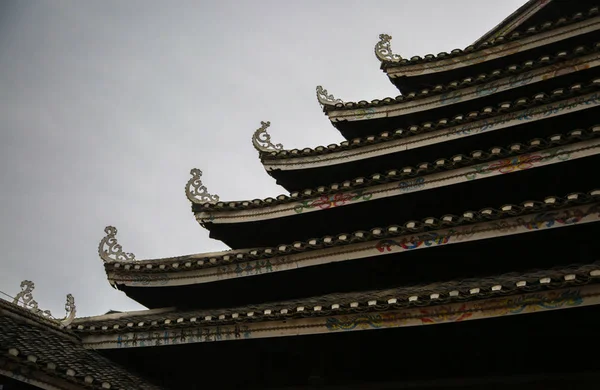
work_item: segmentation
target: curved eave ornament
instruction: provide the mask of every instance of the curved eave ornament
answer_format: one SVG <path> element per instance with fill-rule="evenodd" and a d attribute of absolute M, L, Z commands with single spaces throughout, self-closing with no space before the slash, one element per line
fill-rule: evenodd
<path fill-rule="evenodd" d="M 39 308 L 38 303 L 33 297 L 33 291 L 36 285 L 31 281 L 25 280 L 20 283 L 21 290 L 15 297 L 12 303 L 15 305 L 22 307 L 43 318 L 56 322 L 63 327 L 70 325 L 75 318 L 76 312 L 76 308 L 73 295 L 71 294 L 67 294 L 65 307 L 66 313 L 65 317 L 62 319 L 55 319 L 49 310 L 43 310 Z"/>
<path fill-rule="evenodd" d="M 189 172 L 192 176 L 186 185 L 185 190 L 187 198 L 193 203 L 196 204 L 215 203 L 219 201 L 219 196 L 208 193 L 207 188 L 203 184 L 201 180 L 202 172 L 200 169 L 194 168 Z"/>
<path fill-rule="evenodd" d="M 261 121 L 261 127 L 257 129 L 254 133 L 252 137 L 252 142 L 255 149 L 260 152 L 267 152 L 278 151 L 283 149 L 283 145 L 279 143 L 274 145 L 271 141 L 271 135 L 266 131 L 270 125 L 270 121 Z"/>
<path fill-rule="evenodd" d="M 402 59 L 401 55 L 393 54 L 391 47 L 391 42 L 392 36 L 385 34 L 379 34 L 379 42 L 375 46 L 375 54 L 378 59 L 382 62 L 400 62 Z"/>
<path fill-rule="evenodd" d="M 135 255 L 132 253 L 127 253 L 123 251 L 122 246 L 118 242 L 116 238 L 117 230 L 114 226 L 107 226 L 103 231 L 107 234 L 101 241 L 98 248 L 98 252 L 100 257 L 104 262 L 127 261 L 131 261 L 135 260 Z"/>
<path fill-rule="evenodd" d="M 343 103 L 344 102 L 340 99 L 336 99 L 333 95 L 334 94 L 329 94 L 328 91 L 321 86 L 320 85 L 315 88 L 317 89 L 316 90 L 317 98 L 321 106 L 334 106 L 339 103 Z"/>

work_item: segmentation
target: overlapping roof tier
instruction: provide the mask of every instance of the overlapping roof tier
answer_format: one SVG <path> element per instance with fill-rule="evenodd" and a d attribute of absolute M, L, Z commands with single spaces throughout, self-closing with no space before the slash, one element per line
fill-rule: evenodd
<path fill-rule="evenodd" d="M 421 89 L 426 86 L 447 82 L 490 67 L 497 67 L 507 61 L 515 62 L 515 59 L 524 59 L 526 55 L 542 55 L 545 46 L 571 45 L 597 39 L 600 22 L 598 7 L 586 8 L 595 2 L 583 1 L 581 2 L 556 2 L 558 8 L 561 12 L 559 17 L 553 21 L 542 22 L 537 26 L 531 26 L 522 31 L 514 31 L 506 36 L 499 36 L 487 41 L 469 46 L 463 50 L 454 48 L 450 53 L 442 52 L 437 55 L 429 54 L 422 57 L 416 56 L 406 59 L 392 52 L 391 37 L 383 33 L 374 50 L 381 63 L 381 68 L 395 85 L 405 94 Z M 574 5 L 582 12 L 574 12 Z"/>
<path fill-rule="evenodd" d="M 377 99 L 372 101 L 349 102 L 324 100 L 318 92 L 319 101 L 332 123 L 337 127 L 345 138 L 350 139 L 357 136 L 372 135 L 373 122 L 392 123 L 398 127 L 404 127 L 421 122 L 433 117 L 441 118 L 463 111 L 469 111 L 488 104 L 496 104 L 500 101 L 511 101 L 523 95 L 522 88 L 544 83 L 543 88 L 562 87 L 574 82 L 588 80 L 598 74 L 596 67 L 600 65 L 599 44 L 590 45 L 586 42 L 587 46 L 583 45 L 536 57 L 531 57 L 519 64 L 506 65 L 502 70 L 495 70 L 477 75 L 473 74 L 458 81 L 453 81 L 447 84 L 429 87 L 418 92 L 414 92 L 392 98 Z M 377 121 L 377 119 L 386 119 L 386 121 Z"/>
<path fill-rule="evenodd" d="M 79 336 L 55 322 L 16 305 L 0 299 L 0 374 L 43 389 L 122 389 L 126 390 L 139 389 L 160 389 L 98 353 L 84 346 Z"/>
<path fill-rule="evenodd" d="M 409 219 L 423 217 L 417 214 L 426 207 L 431 210 L 456 212 L 471 207 L 486 207 L 481 203 L 469 204 L 470 193 L 484 195 L 492 201 L 503 202 L 495 189 L 502 185 L 508 192 L 513 189 L 533 197 L 542 196 L 558 188 L 560 192 L 579 187 L 590 179 L 585 175 L 572 173 L 583 172 L 598 161 L 600 126 L 594 126 L 589 130 L 579 130 L 561 135 L 555 133 L 558 129 L 554 127 L 545 129 L 555 134 L 521 143 L 512 143 L 503 147 L 496 145 L 484 152 L 480 149 L 419 163 L 414 161 L 414 165 L 377 172 L 336 183 L 260 200 L 221 202 L 195 202 L 192 208 L 198 221 L 211 232 L 211 237 L 221 240 L 235 249 L 253 246 L 272 246 L 282 242 L 308 239 L 315 235 L 323 235 L 394 222 L 393 218 Z M 552 176 L 561 174 L 570 176 L 559 184 L 553 183 Z M 530 183 L 536 183 L 535 187 L 523 188 Z M 551 165 L 554 172 L 549 173 Z"/>
<path fill-rule="evenodd" d="M 424 160 L 437 158 L 444 153 L 463 153 L 467 150 L 496 146 L 498 142 L 510 142 L 510 137 L 533 137 L 550 135 L 552 129 L 539 122 L 552 120 L 553 126 L 559 127 L 572 126 L 575 122 L 578 126 L 587 127 L 593 125 L 599 102 L 597 91 L 600 79 L 585 83 L 577 83 L 545 93 L 540 91 L 529 98 L 523 97 L 515 100 L 456 115 L 451 119 L 444 118 L 390 131 L 385 131 L 380 134 L 331 145 L 312 148 L 261 152 L 261 160 L 267 172 L 288 190 L 293 192 L 325 184 L 341 182 L 353 176 L 364 176 L 393 167 L 399 160 L 406 164 L 415 164 Z M 578 115 L 584 110 L 588 111 L 586 115 Z"/>
<path fill-rule="evenodd" d="M 236 298 L 259 302 L 266 300 L 261 295 L 273 291 L 262 291 L 261 285 L 271 286 L 276 282 L 262 283 L 256 278 L 266 279 L 281 271 L 288 271 L 278 277 L 278 297 L 286 296 L 285 273 L 291 278 L 301 274 L 302 269 L 358 261 L 358 266 L 375 266 L 374 258 L 390 256 L 386 266 L 398 266 L 413 270 L 413 275 L 424 276 L 414 272 L 416 265 L 408 256 L 416 250 L 450 246 L 458 249 L 445 248 L 446 259 L 453 258 L 454 272 L 472 272 L 473 262 L 483 273 L 497 265 L 491 263 L 480 263 L 479 256 L 473 257 L 475 253 L 483 253 L 481 248 L 474 250 L 472 245 L 486 239 L 484 252 L 494 257 L 511 248 L 520 248 L 520 255 L 529 258 L 528 262 L 522 262 L 517 268 L 532 261 L 545 261 L 561 251 L 555 248 L 519 244 L 514 238 L 525 233 L 535 233 L 527 242 L 534 243 L 536 235 L 545 243 L 557 228 L 578 229 L 571 242 L 589 242 L 589 230 L 583 226 L 600 220 L 600 191 L 593 191 L 588 194 L 573 193 L 562 198 L 552 196 L 540 201 L 526 201 L 519 205 L 510 205 L 465 212 L 460 215 L 445 215 L 383 227 L 344 233 L 268 247 L 140 261 L 106 260 L 105 267 L 111 283 L 148 307 L 186 304 L 185 296 L 211 296 L 210 302 L 193 301 L 198 306 L 220 302 L 236 302 Z M 351 271 L 343 279 L 343 285 L 330 278 L 326 282 L 328 288 L 335 286 L 340 291 L 355 288 Z M 219 288 L 229 289 L 233 286 L 228 281 L 235 282 L 238 290 L 245 292 L 237 297 L 233 294 L 224 297 L 214 292 Z M 302 274 L 301 280 L 311 280 L 304 290 L 308 291 L 318 287 L 315 270 L 311 276 L 307 273 Z M 443 277 L 435 272 L 449 272 L 446 265 L 427 273 L 432 277 Z M 428 260 L 421 258 L 418 266 L 425 265 L 440 258 L 435 256 Z M 377 277 L 378 283 L 388 283 L 385 274 Z M 516 266 L 505 259 L 496 266 Z M 395 281 L 401 280 L 404 276 L 391 272 Z M 321 276 L 326 274 L 322 267 L 317 267 Z M 546 250 L 551 252 L 545 257 L 539 254 Z M 244 284 L 242 279 L 257 279 Z M 351 270 L 352 264 L 346 264 L 344 269 Z M 195 286 L 194 293 L 185 286 Z M 501 241 L 512 237 L 513 242 Z M 536 267 L 542 263 L 531 264 Z M 362 283 L 370 283 L 366 279 Z"/>
<path fill-rule="evenodd" d="M 70 327 L 82 337 L 85 346 L 99 349 L 147 347 L 283 336 L 413 326 L 479 319 L 500 316 L 600 304 L 600 262 L 566 266 L 520 273 L 511 273 L 484 278 L 455 280 L 444 282 L 357 293 L 331 294 L 289 301 L 264 303 L 232 308 L 182 311 L 176 308 L 168 308 L 77 319 Z"/>

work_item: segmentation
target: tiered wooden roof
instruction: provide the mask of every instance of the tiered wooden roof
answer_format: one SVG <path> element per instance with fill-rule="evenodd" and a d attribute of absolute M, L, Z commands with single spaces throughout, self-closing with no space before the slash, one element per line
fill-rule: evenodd
<path fill-rule="evenodd" d="M 600 242 L 596 239 L 600 214 L 600 184 L 594 170 L 600 162 L 599 90 L 600 82 L 600 15 L 592 1 L 532 0 L 467 49 L 405 60 L 391 51 L 391 37 L 383 34 L 375 49 L 383 69 L 403 95 L 371 101 L 343 102 L 319 86 L 316 93 L 326 115 L 347 140 L 338 144 L 301 149 L 286 149 L 267 133 L 271 122 L 262 122 L 251 139 L 267 172 L 290 193 L 263 199 L 223 201 L 204 184 L 200 169 L 192 169 L 185 191 L 197 221 L 232 250 L 156 259 L 137 260 L 118 243 L 116 229 L 108 226 L 98 248 L 110 283 L 150 309 L 76 319 L 66 331 L 77 335 L 85 348 L 102 349 L 109 358 L 135 368 L 168 387 L 186 388 L 190 377 L 165 379 L 158 362 L 176 361 L 178 372 L 195 372 L 200 349 L 207 356 L 202 365 L 219 387 L 305 384 L 309 375 L 322 351 L 343 351 L 344 357 L 318 363 L 339 377 L 357 375 L 372 382 L 374 372 L 387 380 L 403 376 L 402 386 L 432 388 L 467 378 L 478 386 L 507 382 L 492 379 L 494 366 L 513 374 L 532 361 L 527 356 L 537 352 L 536 373 L 565 371 L 570 385 L 583 378 L 576 370 L 597 368 L 597 358 L 583 364 L 551 361 L 549 350 L 567 354 L 569 346 L 549 347 L 542 337 L 532 342 L 523 330 L 529 326 L 549 339 L 554 331 L 564 335 L 576 324 L 581 335 L 594 333 L 600 299 Z M 387 365 L 359 357 L 381 354 L 382 345 L 405 345 L 415 359 Z M 433 348 L 446 365 L 433 373 L 423 361 Z M 488 380 L 474 379 L 472 372 L 459 373 L 466 359 Z M 515 323 L 504 316 L 546 311 Z M 235 358 L 238 377 L 232 376 L 224 362 Z M 448 323 L 433 333 L 420 325 Z M 514 356 L 510 345 L 526 350 L 526 356 Z M 218 350 L 207 342 L 231 340 L 245 343 L 220 343 Z M 479 357 L 496 350 L 492 363 Z M 414 381 L 425 376 L 435 381 L 429 384 Z M 522 383 L 543 383 L 537 376 Z"/>
<path fill-rule="evenodd" d="M 537 25 L 522 24 L 513 31 L 467 47 L 463 50 L 455 49 L 449 53 L 443 52 L 436 55 L 414 56 L 408 59 L 393 53 L 391 46 L 391 36 L 382 33 L 374 51 L 381 62 L 381 68 L 395 85 L 404 93 L 412 92 L 427 86 L 466 75 L 465 70 L 477 70 L 493 68 L 504 61 L 513 58 L 518 58 L 526 52 L 542 54 L 539 49 L 550 44 L 562 44 L 566 45 L 597 39 L 599 25 L 598 10 L 594 1 L 566 1 L 556 0 L 552 6 L 542 7 L 548 16 L 552 15 L 555 19 L 540 20 Z M 537 20 L 533 17 L 530 21 Z"/>

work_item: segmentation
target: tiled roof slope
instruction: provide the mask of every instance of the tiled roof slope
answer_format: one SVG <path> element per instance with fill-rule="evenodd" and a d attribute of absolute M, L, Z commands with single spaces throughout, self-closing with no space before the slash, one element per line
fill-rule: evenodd
<path fill-rule="evenodd" d="M 116 389 L 129 390 L 138 389 L 157 390 L 161 388 L 150 384 L 94 351 L 84 348 L 80 339 L 73 332 L 64 330 L 50 321 L 31 313 L 27 310 L 0 299 L 0 358 L 1 366 L 13 366 L 24 367 L 29 375 L 46 377 L 63 380 L 70 384 L 92 389 Z"/>

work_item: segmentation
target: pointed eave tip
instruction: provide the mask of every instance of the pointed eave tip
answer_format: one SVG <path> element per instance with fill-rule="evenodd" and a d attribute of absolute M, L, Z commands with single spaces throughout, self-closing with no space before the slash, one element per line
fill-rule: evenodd
<path fill-rule="evenodd" d="M 379 34 L 379 40 L 376 44 L 374 49 L 376 57 L 378 58 L 380 62 L 400 62 L 402 59 L 401 55 L 393 54 L 391 47 L 392 36 L 387 34 Z"/>

